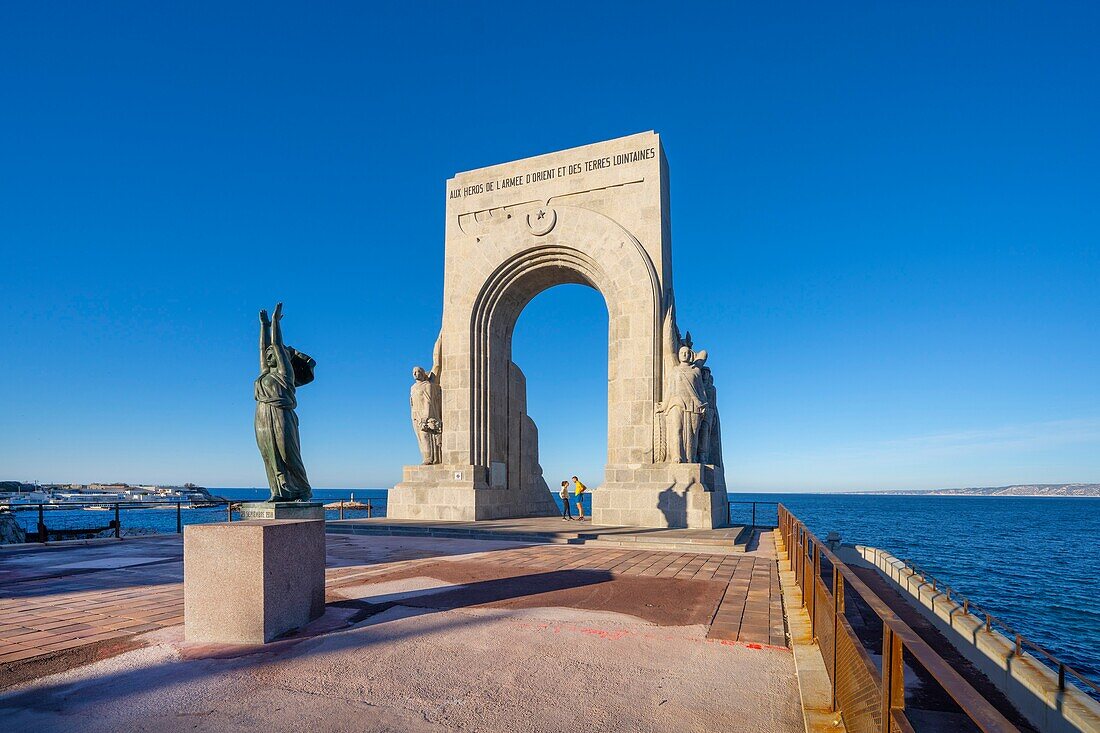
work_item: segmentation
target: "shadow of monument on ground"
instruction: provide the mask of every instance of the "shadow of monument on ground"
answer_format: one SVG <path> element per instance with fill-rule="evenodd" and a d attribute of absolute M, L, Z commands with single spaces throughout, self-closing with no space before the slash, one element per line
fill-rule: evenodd
<path fill-rule="evenodd" d="M 442 587 L 428 592 L 413 591 L 406 596 L 381 603 L 372 603 L 366 599 L 357 601 L 365 613 L 357 621 L 382 612 L 396 606 L 443 611 L 476 606 L 484 606 L 522 598 L 581 588 L 610 581 L 614 577 L 607 571 L 576 569 L 525 574 Z M 410 570 L 410 575 L 437 575 L 429 569 Z"/>

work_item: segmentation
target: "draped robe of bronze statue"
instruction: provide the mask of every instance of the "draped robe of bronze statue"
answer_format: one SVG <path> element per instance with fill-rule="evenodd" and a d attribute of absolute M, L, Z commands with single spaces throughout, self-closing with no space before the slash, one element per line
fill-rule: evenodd
<path fill-rule="evenodd" d="M 256 441 L 265 465 L 271 495 L 268 501 L 277 502 L 308 500 L 312 493 L 301 454 L 298 418 L 295 412 L 297 387 L 312 381 L 315 361 L 304 354 L 284 345 L 281 330 L 282 304 L 278 303 L 270 321 L 265 309 L 260 312 L 261 329 L 260 350 L 261 374 L 255 381 L 254 394 L 256 402 L 255 425 Z"/>

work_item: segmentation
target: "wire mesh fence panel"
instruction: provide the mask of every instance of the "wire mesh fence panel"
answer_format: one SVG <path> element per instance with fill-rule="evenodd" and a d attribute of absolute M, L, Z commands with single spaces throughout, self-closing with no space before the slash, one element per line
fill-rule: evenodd
<path fill-rule="evenodd" d="M 877 670 L 863 648 L 856 640 L 855 633 L 844 617 L 838 614 L 838 632 L 836 638 L 836 665 L 834 681 L 838 706 L 841 710 L 846 728 L 853 733 L 879 733 L 882 729 L 881 686 Z"/>
<path fill-rule="evenodd" d="M 830 679 L 835 679 L 835 617 L 833 599 L 820 579 L 815 583 L 814 622 L 814 634 L 818 641 L 820 652 L 823 658 Z"/>

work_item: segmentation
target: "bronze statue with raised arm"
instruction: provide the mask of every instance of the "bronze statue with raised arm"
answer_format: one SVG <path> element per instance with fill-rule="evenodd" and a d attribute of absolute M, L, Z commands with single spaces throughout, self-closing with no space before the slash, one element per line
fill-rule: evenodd
<path fill-rule="evenodd" d="M 266 310 L 260 310 L 260 359 L 261 375 L 255 380 L 254 393 L 256 402 L 255 429 L 257 444 L 264 462 L 271 493 L 269 502 L 305 501 L 311 498 L 312 492 L 302 460 L 298 419 L 296 415 L 296 388 L 313 380 L 314 360 L 306 355 L 284 345 L 281 327 L 282 303 L 278 303 L 270 320 Z"/>

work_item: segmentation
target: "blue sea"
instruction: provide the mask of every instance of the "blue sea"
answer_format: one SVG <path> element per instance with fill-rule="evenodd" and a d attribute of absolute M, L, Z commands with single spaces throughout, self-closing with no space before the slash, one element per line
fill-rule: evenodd
<path fill-rule="evenodd" d="M 782 502 L 822 540 L 831 530 L 840 533 L 843 542 L 875 546 L 917 564 L 1096 681 L 1100 675 L 1100 499 L 1060 498 L 802 494 L 730 494 L 731 502 Z M 173 508 L 121 510 L 123 534 L 175 532 L 177 511 Z M 105 527 L 114 513 L 76 510 L 49 510 L 44 516 L 49 527 Z M 385 506 L 386 489 L 315 489 L 316 499 L 327 502 L 353 498 Z M 225 521 L 225 507 L 182 510 L 182 524 Z M 236 501 L 262 500 L 269 495 L 266 489 L 218 488 L 210 493 Z M 772 504 L 758 504 L 757 524 L 775 524 L 776 510 Z M 734 503 L 730 512 L 735 523 L 748 523 L 752 505 Z M 34 531 L 38 513 L 24 510 L 16 514 L 24 528 Z M 348 512 L 347 518 L 366 516 L 366 512 Z M 338 512 L 330 509 L 329 519 L 337 519 Z"/>

